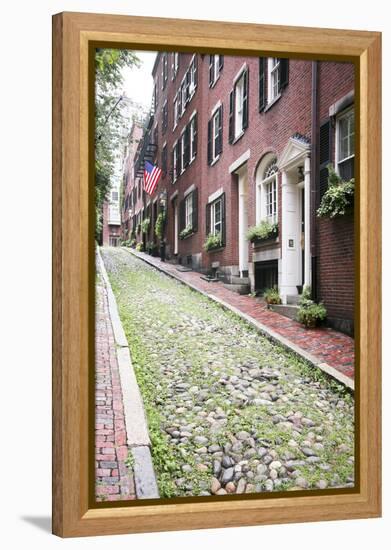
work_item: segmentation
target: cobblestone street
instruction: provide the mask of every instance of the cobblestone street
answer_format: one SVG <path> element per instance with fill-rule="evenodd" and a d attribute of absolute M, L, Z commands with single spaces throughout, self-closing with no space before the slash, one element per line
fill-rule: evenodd
<path fill-rule="evenodd" d="M 122 323 L 129 343 L 133 364 L 144 402 L 152 448 L 152 456 L 161 497 L 217 495 L 294 490 L 352 487 L 354 483 L 354 402 L 351 392 L 319 371 L 261 335 L 253 328 L 234 314 L 162 273 L 120 248 L 102 248 L 102 255 L 117 302 Z M 97 348 L 97 394 L 101 409 L 97 421 L 97 446 L 102 440 L 100 462 L 108 455 L 111 460 L 97 463 L 103 486 L 111 499 L 133 498 L 132 482 L 128 474 L 123 485 L 126 434 L 123 430 L 123 413 L 121 409 L 114 347 L 102 341 L 102 331 L 106 331 L 112 344 L 102 286 L 98 285 Z M 116 419 L 110 416 L 110 398 L 118 404 L 113 408 Z M 110 462 L 112 468 L 102 468 Z"/>

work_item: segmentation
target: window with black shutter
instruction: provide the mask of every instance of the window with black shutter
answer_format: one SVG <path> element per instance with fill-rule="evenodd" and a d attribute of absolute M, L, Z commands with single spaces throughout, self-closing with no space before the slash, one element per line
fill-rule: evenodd
<path fill-rule="evenodd" d="M 167 101 L 166 101 L 163 106 L 162 113 L 162 132 L 164 135 L 166 131 L 168 126 L 168 110 Z"/>
<path fill-rule="evenodd" d="M 229 98 L 229 144 L 233 143 L 234 137 L 234 92 L 233 89 L 230 93 Z"/>
<path fill-rule="evenodd" d="M 214 82 L 214 57 L 215 56 L 211 55 L 209 57 L 209 86 L 210 88 L 213 84 Z"/>
<path fill-rule="evenodd" d="M 216 54 L 218 55 L 210 55 L 209 58 L 209 87 L 210 87 L 214 86 L 219 77 L 219 76 L 224 64 L 224 56 L 220 55 Z"/>
<path fill-rule="evenodd" d="M 265 109 L 267 101 L 266 88 L 266 70 L 267 58 L 261 56 L 259 59 L 259 111 L 261 112 Z"/>
<path fill-rule="evenodd" d="M 184 135 L 183 146 L 184 144 L 183 161 L 184 165 L 183 169 L 187 167 L 189 163 L 190 159 L 190 125 L 187 125 L 185 129 Z"/>
<path fill-rule="evenodd" d="M 209 166 L 212 162 L 212 119 L 208 121 L 208 130 L 207 149 L 207 159 Z"/>
<path fill-rule="evenodd" d="M 249 90 L 249 86 L 248 69 L 244 72 L 243 79 L 243 104 L 242 125 L 242 130 L 246 129 L 248 126 L 248 104 Z"/>
<path fill-rule="evenodd" d="M 212 116 L 212 117 L 208 123 L 208 164 L 211 164 L 218 158 L 222 151 L 223 143 L 223 114 L 222 105 L 220 105 L 215 111 Z"/>
<path fill-rule="evenodd" d="M 194 233 L 198 230 L 198 188 L 196 188 L 192 193 L 192 227 Z"/>
<path fill-rule="evenodd" d="M 248 126 L 249 98 L 249 73 L 247 67 L 241 74 L 236 81 L 233 89 L 230 93 L 229 131 L 229 143 L 232 143 L 242 135 L 244 131 Z"/>
<path fill-rule="evenodd" d="M 339 115 L 338 115 L 336 123 L 336 138 L 337 136 L 336 150 L 337 170 L 340 176 L 344 181 L 348 181 L 354 178 L 355 139 L 354 108 L 349 108 L 349 109 Z"/>
<path fill-rule="evenodd" d="M 289 73 L 289 60 L 287 59 L 280 59 L 279 62 L 279 93 L 288 85 Z"/>
<path fill-rule="evenodd" d="M 168 77 L 168 66 L 167 53 L 164 53 L 162 59 L 162 89 L 165 89 Z"/>
<path fill-rule="evenodd" d="M 225 205 L 225 193 L 222 193 L 219 197 L 212 202 L 206 205 L 206 227 L 207 235 L 211 234 L 220 236 L 221 246 L 225 246 L 226 242 L 226 226 Z"/>
<path fill-rule="evenodd" d="M 186 204 L 185 200 L 182 200 L 179 204 L 179 232 L 180 232 L 185 229 L 186 225 Z"/>
<path fill-rule="evenodd" d="M 162 163 L 162 171 L 163 177 L 166 175 L 167 171 L 167 146 L 165 145 L 162 150 L 161 165 Z"/>
<path fill-rule="evenodd" d="M 195 114 L 192 118 L 190 122 L 190 161 L 192 161 L 195 157 L 197 153 L 197 114 Z"/>
<path fill-rule="evenodd" d="M 215 157 L 222 153 L 223 145 L 223 106 L 221 105 L 218 110 L 218 114 L 215 123 L 217 127 L 217 137 L 215 141 Z"/>
<path fill-rule="evenodd" d="M 331 145 L 330 141 L 331 137 L 330 126 L 330 120 L 320 126 L 319 145 L 319 193 L 318 192 L 319 205 L 322 198 L 328 187 L 328 169 L 327 167 L 330 162 L 331 150 Z"/>

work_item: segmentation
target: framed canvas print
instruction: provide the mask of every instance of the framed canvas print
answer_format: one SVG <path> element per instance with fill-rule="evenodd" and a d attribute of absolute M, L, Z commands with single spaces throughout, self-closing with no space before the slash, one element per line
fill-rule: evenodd
<path fill-rule="evenodd" d="M 72 13 L 62 13 L 53 17 L 53 335 L 53 532 L 61 537 L 305 521 L 375 517 L 381 515 L 380 436 L 380 33 Z"/>

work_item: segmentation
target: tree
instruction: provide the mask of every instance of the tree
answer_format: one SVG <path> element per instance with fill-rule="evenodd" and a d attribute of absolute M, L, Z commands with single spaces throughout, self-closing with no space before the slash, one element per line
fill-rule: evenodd
<path fill-rule="evenodd" d="M 117 49 L 97 48 L 95 56 L 95 206 L 96 214 L 95 235 L 97 240 L 101 242 L 103 204 L 107 198 L 111 185 L 111 180 L 114 170 L 115 154 L 125 146 L 126 135 L 123 130 L 127 121 L 124 118 L 119 89 L 123 83 L 122 70 L 126 67 L 140 67 L 140 61 L 134 52 L 124 49 Z"/>

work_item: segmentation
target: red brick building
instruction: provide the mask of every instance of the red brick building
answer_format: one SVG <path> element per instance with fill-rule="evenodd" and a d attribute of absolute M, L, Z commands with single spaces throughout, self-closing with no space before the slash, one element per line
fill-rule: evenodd
<path fill-rule="evenodd" d="M 158 53 L 153 70 L 155 86 L 151 114 L 126 181 L 125 206 L 137 196 L 137 205 L 129 219 L 123 218 L 136 231 L 142 219 L 149 218 L 151 222 L 146 233 L 135 233 L 140 242 L 160 244 L 154 230 L 158 213 L 165 212 L 164 236 L 168 259 L 204 273 L 214 272 L 236 291 L 256 293 L 277 284 L 284 304 L 295 303 L 304 286 L 311 286 L 314 296 L 326 304 L 329 323 L 348 332 L 353 332 L 354 302 L 354 246 L 353 215 L 346 215 L 337 219 L 321 219 L 315 214 L 327 185 L 327 166 L 330 162 L 345 180 L 354 177 L 354 68 L 352 64 L 283 59 L 171 53 Z M 163 174 L 152 198 L 142 192 L 143 162 L 149 160 L 162 168 Z M 253 243 L 248 240 L 248 229 L 263 220 L 274 228 L 270 238 Z M 209 251 L 204 245 L 209 235 Z"/>

